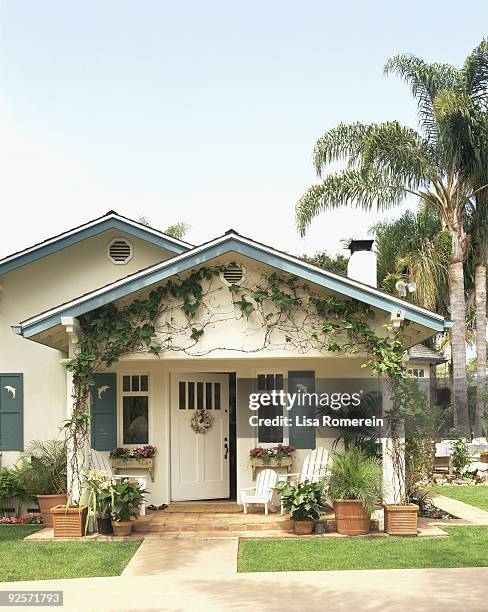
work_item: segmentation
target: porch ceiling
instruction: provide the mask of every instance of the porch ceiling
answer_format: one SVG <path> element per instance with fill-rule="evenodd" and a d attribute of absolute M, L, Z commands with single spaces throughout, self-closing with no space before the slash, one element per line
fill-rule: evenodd
<path fill-rule="evenodd" d="M 403 310 L 405 319 L 412 323 L 406 331 L 405 339 L 408 347 L 444 330 L 451 325 L 440 315 L 356 281 L 332 273 L 307 263 L 299 259 L 243 237 L 232 231 L 217 239 L 124 278 L 33 317 L 12 328 L 15 333 L 55 348 L 67 346 L 67 341 L 60 338 L 65 334 L 61 325 L 61 317 L 76 317 L 108 303 L 126 299 L 131 299 L 172 276 L 212 262 L 221 258 L 238 257 L 297 276 L 331 292 L 364 302 L 388 314 L 397 310 Z"/>

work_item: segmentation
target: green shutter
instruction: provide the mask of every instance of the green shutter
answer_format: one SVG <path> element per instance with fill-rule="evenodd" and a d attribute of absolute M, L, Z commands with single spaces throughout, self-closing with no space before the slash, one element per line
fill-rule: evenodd
<path fill-rule="evenodd" d="M 0 450 L 7 451 L 23 451 L 23 374 L 0 374 Z"/>
<path fill-rule="evenodd" d="M 300 426 L 296 426 L 295 416 L 315 418 L 315 406 L 297 406 L 295 405 L 289 413 L 293 420 L 292 424 L 289 428 L 289 443 L 299 449 L 315 449 L 316 445 L 316 428 L 312 426 L 308 427 Z M 305 389 L 309 393 L 315 393 L 315 371 L 290 371 L 288 374 L 288 393 L 300 393 L 300 390 Z"/>
<path fill-rule="evenodd" d="M 92 390 L 91 415 L 91 445 L 94 450 L 105 451 L 111 450 L 117 446 L 117 403 L 116 374 L 96 374 L 94 386 Z"/>

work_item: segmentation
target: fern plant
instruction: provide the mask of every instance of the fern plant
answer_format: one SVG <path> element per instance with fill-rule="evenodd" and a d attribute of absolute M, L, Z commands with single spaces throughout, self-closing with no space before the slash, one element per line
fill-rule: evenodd
<path fill-rule="evenodd" d="M 371 514 L 382 497 L 382 465 L 379 459 L 368 456 L 362 448 L 351 446 L 341 454 L 337 453 L 333 454 L 333 461 L 323 481 L 324 492 L 331 500 L 359 500 L 367 511 Z"/>

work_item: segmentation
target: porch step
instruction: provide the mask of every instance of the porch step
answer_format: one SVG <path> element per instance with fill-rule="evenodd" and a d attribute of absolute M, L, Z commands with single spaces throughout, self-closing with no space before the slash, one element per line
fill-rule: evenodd
<path fill-rule="evenodd" d="M 164 513 L 193 513 L 197 514 L 204 513 L 223 513 L 227 514 L 232 513 L 242 513 L 242 506 L 232 501 L 223 501 L 195 502 L 172 502 L 166 510 L 164 510 Z"/>

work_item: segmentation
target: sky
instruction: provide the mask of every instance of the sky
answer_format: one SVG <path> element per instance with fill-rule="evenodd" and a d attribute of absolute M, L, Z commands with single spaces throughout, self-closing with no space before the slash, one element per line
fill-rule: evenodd
<path fill-rule="evenodd" d="M 318 251 L 343 252 L 342 239 L 364 236 L 380 216 L 346 208 L 317 216 L 304 240 L 298 236 L 294 221 L 295 202 L 316 178 L 312 164 L 313 145 L 323 132 L 341 122 L 396 120 L 415 127 L 417 110 L 406 85 L 397 78 L 382 75 L 386 59 L 399 52 L 411 52 L 428 60 L 459 64 L 486 34 L 488 2 L 476 1 L 347 2 L 268 0 L 153 1 L 97 0 L 0 0 L 0 257 L 95 218 L 112 209 L 134 219 L 142 215 L 159 229 L 182 220 L 192 226 L 185 239 L 197 245 L 230 229 L 296 255 Z M 396 209 L 385 216 L 395 218 L 403 209 Z"/>

